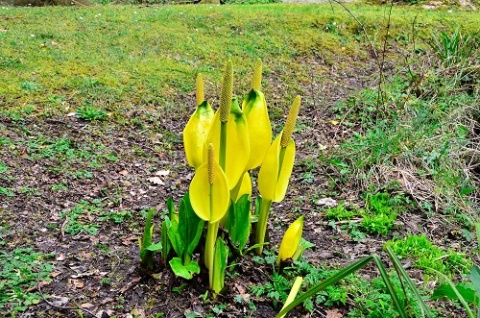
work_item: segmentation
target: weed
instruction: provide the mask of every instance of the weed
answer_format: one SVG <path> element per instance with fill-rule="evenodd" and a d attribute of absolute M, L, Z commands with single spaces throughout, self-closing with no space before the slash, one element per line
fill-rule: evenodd
<path fill-rule="evenodd" d="M 374 194 L 368 193 L 365 198 L 366 207 L 361 213 L 363 219 L 361 226 L 367 233 L 384 235 L 388 234 L 393 225 L 396 218 L 399 213 L 403 203 L 403 197 L 399 196 L 392 197 L 387 193 L 382 192 Z"/>
<path fill-rule="evenodd" d="M 10 252 L 0 250 L 0 312 L 5 310 L 13 315 L 18 312 L 25 311 L 30 305 L 39 303 L 43 297 L 37 292 L 29 292 L 28 290 L 36 285 L 40 281 L 51 281 L 49 276 L 52 269 L 52 265 L 47 259 L 51 256 L 36 252 L 30 248 L 17 248 Z"/>
<path fill-rule="evenodd" d="M 474 47 L 474 38 L 468 35 L 464 35 L 458 27 L 450 34 L 442 30 L 440 34 L 432 32 L 430 38 L 426 40 L 426 42 L 434 52 L 437 57 L 442 61 L 445 67 L 447 67 L 467 60 L 471 54 Z"/>
<path fill-rule="evenodd" d="M 0 187 L 0 196 L 4 196 L 11 197 L 15 196 L 15 193 L 13 188 Z"/>
<path fill-rule="evenodd" d="M 66 184 L 62 182 L 63 183 L 54 184 L 51 186 L 51 190 L 54 191 L 67 191 L 68 189 L 67 185 Z"/>
<path fill-rule="evenodd" d="M 96 235 L 98 231 L 99 225 L 91 223 L 101 211 L 101 206 L 100 202 L 94 200 L 93 204 L 86 201 L 82 200 L 75 205 L 72 209 L 61 212 L 59 217 L 67 219 L 66 227 L 65 225 L 64 229 L 65 233 L 72 235 L 76 235 L 82 232 L 91 235 Z"/>
<path fill-rule="evenodd" d="M 107 119 L 108 115 L 104 110 L 98 109 L 92 106 L 86 105 L 77 110 L 77 114 L 78 118 L 88 121 L 103 121 Z M 90 83 L 89 85 L 95 85 L 91 83 Z"/>
<path fill-rule="evenodd" d="M 121 211 L 117 212 L 113 211 L 109 211 L 111 212 L 100 213 L 98 219 L 100 221 L 111 221 L 118 224 L 123 223 L 124 221 L 132 218 L 132 215 L 130 211 Z"/>
<path fill-rule="evenodd" d="M 404 239 L 388 241 L 385 246 L 391 248 L 399 257 L 408 258 L 413 258 L 415 261 L 415 266 L 422 269 L 427 268 L 427 273 L 429 268 L 436 270 L 447 275 L 452 275 L 458 273 L 465 273 L 472 268 L 471 260 L 466 257 L 464 253 L 455 252 L 451 250 L 446 251 L 436 246 L 428 240 L 425 234 L 419 236 L 411 235 Z"/>
<path fill-rule="evenodd" d="M 325 213 L 325 217 L 329 220 L 334 220 L 338 221 L 343 220 L 349 220 L 358 215 L 359 215 L 358 211 L 347 209 L 344 204 L 340 204 L 337 206 L 332 208 L 328 208 L 326 212 Z"/>

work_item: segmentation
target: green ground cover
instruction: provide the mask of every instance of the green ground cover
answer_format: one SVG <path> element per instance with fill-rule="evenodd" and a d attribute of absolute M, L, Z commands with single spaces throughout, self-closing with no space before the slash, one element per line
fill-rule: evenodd
<path fill-rule="evenodd" d="M 41 315 L 79 317 L 110 310 L 109 315 L 212 317 L 224 316 L 273 317 L 285 302 L 295 276 L 304 276 L 303 291 L 337 272 L 342 266 L 373 252 L 385 256 L 384 243 L 400 257 L 435 317 L 466 316 L 465 304 L 447 287 L 434 294 L 433 289 L 448 280 L 462 284 L 467 304 L 476 310 L 479 301 L 471 292 L 479 289 L 474 264 L 478 264 L 479 158 L 480 19 L 477 12 L 458 9 L 427 11 L 419 7 L 389 7 L 351 3 L 348 12 L 336 5 L 122 6 L 27 8 L 0 7 L 0 313 L 18 317 L 24 311 Z M 231 60 L 234 67 L 234 94 L 240 97 L 248 91 L 252 69 L 258 57 L 263 60 L 263 87 L 275 132 L 279 131 L 294 95 L 304 96 L 294 135 L 298 153 L 290 190 L 270 226 L 272 244 L 261 257 L 250 255 L 227 269 L 228 291 L 216 301 L 209 299 L 204 272 L 191 282 L 175 278 L 168 269 L 158 265 L 153 273 L 139 273 L 137 238 L 141 236 L 147 211 L 154 207 L 157 227 L 166 213 L 165 202 L 168 196 L 178 199 L 188 186 L 193 173 L 184 162 L 181 132 L 195 105 L 195 76 L 201 72 L 206 80 L 206 97 L 217 107 L 224 61 Z M 293 315 L 319 317 L 398 317 L 398 313 L 377 271 L 369 267 L 308 299 Z M 280 237 L 288 223 L 305 214 L 304 236 L 316 246 L 281 273 L 272 270 Z M 421 315 L 411 289 L 400 298 L 411 318 Z M 316 204 L 321 198 L 333 198 L 339 203 L 335 208 Z M 400 279 L 391 278 L 396 290 L 404 289 Z M 438 300 L 445 293 L 453 302 Z M 169 298 L 179 305 L 173 310 Z"/>

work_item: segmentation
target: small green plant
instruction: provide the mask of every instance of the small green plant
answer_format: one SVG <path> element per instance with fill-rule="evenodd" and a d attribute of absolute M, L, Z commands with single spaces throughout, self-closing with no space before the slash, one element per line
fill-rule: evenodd
<path fill-rule="evenodd" d="M 358 211 L 350 209 L 347 209 L 344 204 L 339 204 L 338 206 L 326 209 L 325 216 L 327 220 L 336 220 L 334 221 L 348 220 L 352 219 L 354 217 L 359 215 Z"/>
<path fill-rule="evenodd" d="M 95 200 L 91 203 L 84 200 L 82 200 L 69 210 L 64 211 L 60 213 L 60 217 L 67 220 L 66 224 L 64 228 L 65 233 L 72 235 L 76 235 L 80 233 L 85 233 L 91 235 L 97 235 L 98 231 L 99 225 L 91 222 L 89 218 L 93 217 L 96 218 L 101 211 L 101 202 Z"/>
<path fill-rule="evenodd" d="M 125 221 L 133 218 L 132 213 L 129 211 L 123 210 L 125 211 L 120 211 L 116 212 L 116 211 L 103 212 L 99 214 L 98 220 L 101 221 L 111 221 L 118 224 L 125 222 Z"/>
<path fill-rule="evenodd" d="M 445 251 L 438 247 L 428 240 L 425 234 L 419 236 L 413 235 L 408 235 L 405 239 L 388 241 L 385 245 L 401 258 L 411 258 L 415 260 L 414 265 L 415 266 L 421 269 L 426 268 L 427 270 L 432 269 L 436 271 L 450 276 L 456 273 L 466 273 L 471 268 L 472 264 L 465 254 L 452 251 Z"/>
<path fill-rule="evenodd" d="M 53 268 L 48 259 L 50 255 L 45 255 L 30 248 L 18 248 L 9 252 L 0 250 L 0 311 L 4 312 L 6 311 L 15 315 L 15 313 L 25 311 L 30 305 L 37 304 L 43 299 L 39 292 L 27 291 L 32 287 L 36 286 L 39 281 L 50 281 L 50 274 Z"/>
<path fill-rule="evenodd" d="M 374 262 L 389 294 L 396 310 L 398 315 L 403 318 L 407 318 L 407 306 L 399 299 L 404 299 L 408 299 L 405 288 L 402 288 L 404 294 L 403 298 L 399 298 L 397 292 L 390 276 L 387 272 L 385 266 L 377 255 L 373 254 L 365 257 L 343 268 L 327 278 L 317 283 L 281 309 L 276 318 L 282 317 L 295 307 L 314 297 L 315 295 L 333 285 L 351 274 L 368 265 L 369 263 Z M 395 268 L 397 276 L 403 282 L 402 286 L 406 286 L 414 294 L 415 304 L 421 314 L 416 316 L 428 317 L 432 317 L 432 315 L 422 298 L 416 286 L 405 271 L 395 254 L 389 247 L 385 248 Z M 346 296 L 339 299 L 346 302 Z"/>
<path fill-rule="evenodd" d="M 392 198 L 388 193 L 380 192 L 375 194 L 367 193 L 365 200 L 365 209 L 361 213 L 363 219 L 361 226 L 367 233 L 384 235 L 388 234 L 394 223 L 402 205 L 402 197 L 398 196 Z"/>
<path fill-rule="evenodd" d="M 471 54 L 474 47 L 473 37 L 463 34 L 458 27 L 450 34 L 442 30 L 438 36 L 437 33 L 431 32 L 431 38 L 426 42 L 446 67 L 466 61 Z"/>
<path fill-rule="evenodd" d="M 478 266 L 474 266 L 468 278 L 469 282 L 454 283 L 445 275 L 440 272 L 430 269 L 437 273 L 445 283 L 436 288 L 431 298 L 434 299 L 446 298 L 453 301 L 459 301 L 462 306 L 465 310 L 468 318 L 480 317 L 480 270 Z"/>
<path fill-rule="evenodd" d="M 108 115 L 104 110 L 98 109 L 92 106 L 89 105 L 85 105 L 77 110 L 77 114 L 78 118 L 88 121 L 103 121 L 107 119 Z"/>

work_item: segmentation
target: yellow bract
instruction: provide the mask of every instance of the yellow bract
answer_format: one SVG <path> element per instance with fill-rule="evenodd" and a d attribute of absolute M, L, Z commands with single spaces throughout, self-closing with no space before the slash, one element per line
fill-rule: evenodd
<path fill-rule="evenodd" d="M 204 101 L 200 104 L 199 104 L 196 110 L 189 120 L 183 131 L 183 136 L 184 148 L 188 164 L 196 169 L 204 162 L 204 148 L 214 117 L 214 112 L 211 106 L 207 101 Z"/>
<path fill-rule="evenodd" d="M 263 93 L 258 90 L 252 89 L 245 98 L 242 104 L 242 110 L 244 111 L 248 124 L 251 149 L 249 160 L 247 165 L 247 169 L 253 169 L 260 166 L 271 142 L 272 138 L 272 131 L 265 98 Z"/>
<path fill-rule="evenodd" d="M 223 218 L 227 211 L 230 201 L 230 194 L 226 176 L 215 159 L 213 163 L 207 161 L 198 168 L 190 184 L 189 190 L 190 196 L 190 201 L 193 209 L 200 218 L 211 223 L 217 222 Z M 209 152 L 213 151 L 213 147 L 209 147 Z M 213 154 L 207 158 L 214 158 Z"/>
<path fill-rule="evenodd" d="M 236 198 L 232 198 L 234 201 L 235 202 L 241 197 L 245 194 L 247 194 L 250 196 L 251 196 L 252 190 L 252 185 L 251 178 L 248 172 L 245 172 L 245 174 L 243 176 L 241 185 Z"/>
<path fill-rule="evenodd" d="M 292 138 L 286 147 L 282 148 L 280 144 L 283 131 L 275 139 L 266 154 L 259 172 L 258 179 L 258 188 L 263 200 L 270 200 L 273 202 L 281 202 L 284 198 L 293 168 L 295 156 L 295 144 Z"/>
<path fill-rule="evenodd" d="M 281 242 L 278 255 L 277 264 L 290 258 L 293 258 L 297 250 L 300 243 L 302 237 L 303 227 L 303 221 L 304 217 L 301 216 L 289 226 L 284 235 Z"/>
<path fill-rule="evenodd" d="M 233 189 L 245 172 L 250 153 L 250 147 L 248 131 L 248 125 L 245 116 L 241 110 L 236 99 L 233 99 L 231 110 L 227 122 L 223 123 L 220 120 L 220 111 L 216 111 L 208 139 L 210 143 L 212 143 L 215 149 L 220 149 L 216 153 L 216 160 L 220 162 L 220 152 L 225 152 L 225 162 L 224 171 L 227 177 L 229 189 Z M 221 145 L 221 126 L 222 124 L 226 125 L 226 141 L 224 145 Z"/>

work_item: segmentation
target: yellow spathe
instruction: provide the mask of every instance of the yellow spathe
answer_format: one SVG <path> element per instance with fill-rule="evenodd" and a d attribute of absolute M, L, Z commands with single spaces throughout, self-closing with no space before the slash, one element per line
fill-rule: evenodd
<path fill-rule="evenodd" d="M 272 140 L 272 131 L 265 98 L 263 93 L 258 90 L 252 89 L 245 98 L 242 103 L 242 109 L 245 114 L 248 123 L 248 127 L 251 149 L 249 160 L 247 166 L 247 170 L 253 169 L 260 166 Z"/>
<path fill-rule="evenodd" d="M 289 182 L 290 177 L 292 172 L 295 158 L 295 144 L 292 138 L 284 149 L 283 161 L 281 157 L 282 149 L 280 144 L 283 132 L 282 131 L 275 139 L 268 150 L 266 154 L 259 172 L 258 179 L 258 188 L 263 200 L 270 200 L 273 202 L 281 202 L 284 198 Z"/>
<path fill-rule="evenodd" d="M 211 106 L 208 102 L 204 101 L 203 103 L 199 104 L 196 110 L 192 115 L 186 125 L 183 132 L 183 140 L 185 153 L 188 164 L 196 169 L 204 162 L 204 149 L 213 120 L 214 116 L 214 112 Z"/>
<path fill-rule="evenodd" d="M 220 221 L 224 216 L 228 209 L 230 201 L 230 194 L 227 179 L 225 174 L 220 167 L 217 161 L 209 162 L 214 157 L 213 153 L 211 156 L 208 156 L 208 160 L 198 168 L 190 184 L 189 191 L 191 205 L 196 214 L 202 219 L 211 223 Z"/>

